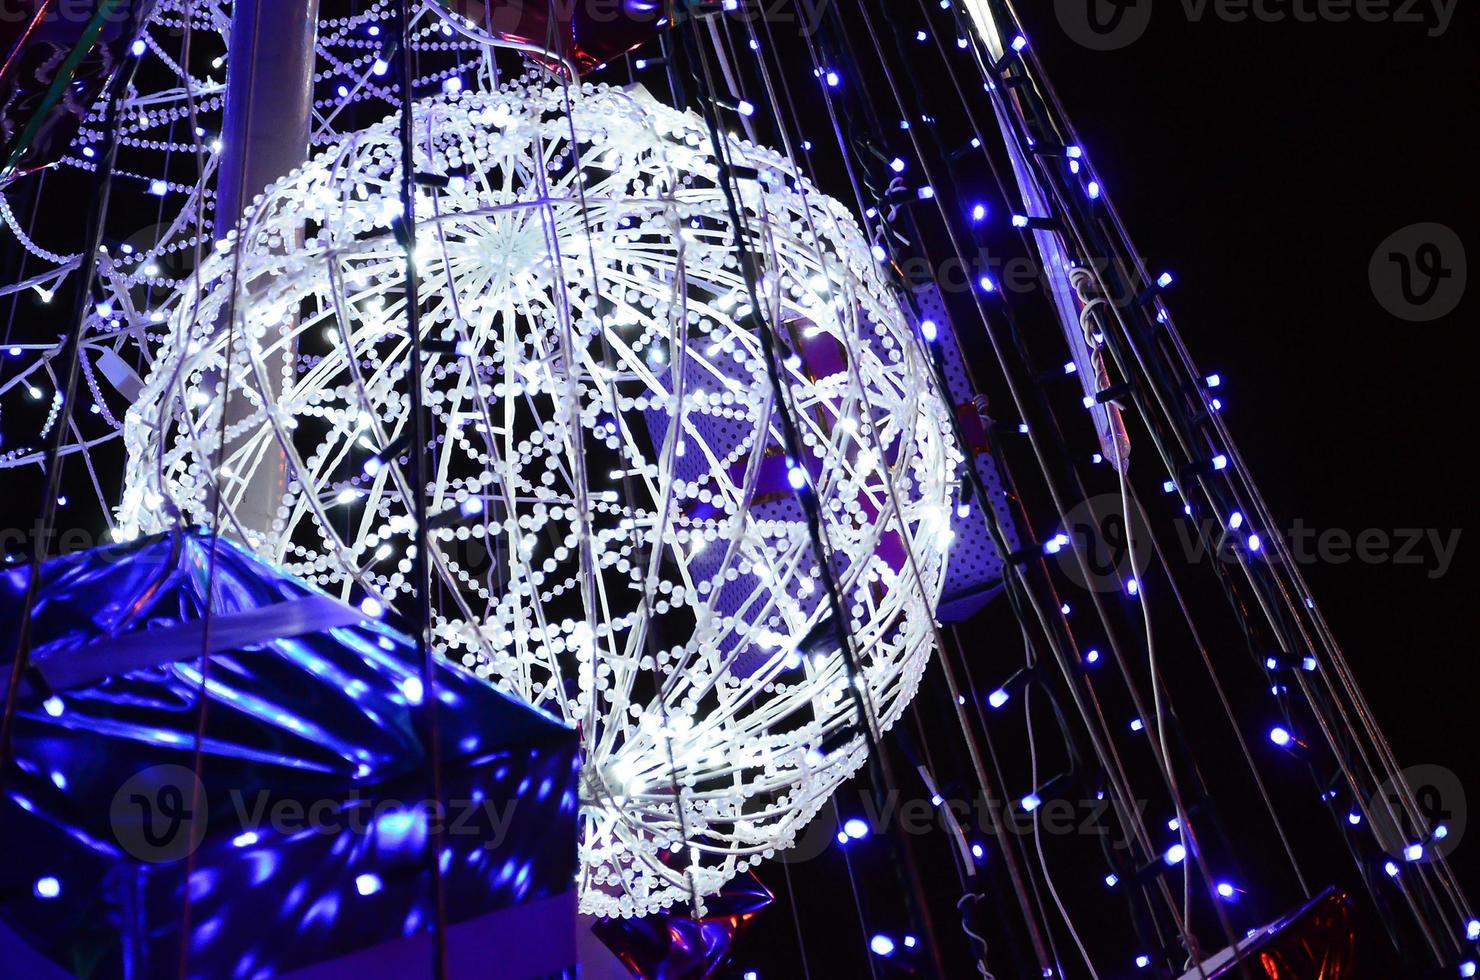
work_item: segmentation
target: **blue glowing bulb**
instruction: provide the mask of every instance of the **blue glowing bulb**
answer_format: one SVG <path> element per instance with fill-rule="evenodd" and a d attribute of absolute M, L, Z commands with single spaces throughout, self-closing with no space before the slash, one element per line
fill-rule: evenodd
<path fill-rule="evenodd" d="M 1095 200 L 1099 199 L 1101 195 L 1101 188 L 1098 182 L 1091 180 L 1087 186 L 1087 193 L 1090 199 Z"/>
<path fill-rule="evenodd" d="M 1236 899 L 1238 891 L 1230 882 L 1220 882 L 1215 886 L 1217 894 L 1226 901 L 1232 901 Z"/>
<path fill-rule="evenodd" d="M 1477 969 L 1477 965 L 1475 961 L 1464 961 L 1459 966 L 1459 975 L 1463 978 L 1468 978 L 1475 977 Z"/>
<path fill-rule="evenodd" d="M 994 282 L 990 277 L 983 275 L 979 280 L 979 286 L 983 292 L 990 293 L 995 292 L 996 287 Z"/>
<path fill-rule="evenodd" d="M 1012 226 L 1016 228 L 1026 228 L 1029 224 L 1029 220 L 1027 216 L 1019 214 L 1014 214 L 1011 220 Z"/>
<path fill-rule="evenodd" d="M 1012 50 L 1016 52 L 1021 52 L 1027 46 L 1028 42 L 1024 36 L 1020 35 L 1014 37 L 1011 43 Z"/>
<path fill-rule="evenodd" d="M 1085 661 L 1090 664 L 1097 664 L 1100 658 L 1100 652 L 1096 649 L 1091 649 L 1085 653 Z"/>
<path fill-rule="evenodd" d="M 1215 388 L 1221 386 L 1221 375 L 1214 373 L 1206 376 L 1205 381 L 1205 385 L 1209 388 Z"/>
<path fill-rule="evenodd" d="M 840 83 L 840 77 L 838 73 L 834 71 L 828 71 L 825 77 L 825 81 L 829 87 L 837 87 Z"/>
<path fill-rule="evenodd" d="M 383 885 L 380 878 L 372 873 L 363 873 L 355 877 L 355 887 L 360 896 L 369 896 L 381 891 Z"/>
<path fill-rule="evenodd" d="M 1156 282 L 1159 287 L 1164 288 L 1172 284 L 1174 278 L 1170 272 L 1164 272 L 1157 278 Z"/>
<path fill-rule="evenodd" d="M 1140 589 L 1140 584 L 1136 578 L 1131 578 L 1127 580 L 1126 586 L 1126 590 L 1129 595 L 1133 597 L 1139 595 Z"/>
<path fill-rule="evenodd" d="M 1250 534 L 1247 539 L 1247 546 L 1249 551 L 1256 553 L 1262 550 L 1262 542 L 1259 534 Z"/>
<path fill-rule="evenodd" d="M 870 940 L 870 948 L 872 952 L 881 957 L 887 957 L 892 955 L 895 950 L 895 944 L 893 940 L 887 936 L 882 934 L 876 934 Z"/>
<path fill-rule="evenodd" d="M 896 157 L 890 162 L 890 168 L 896 173 L 902 173 L 906 167 L 906 163 L 902 158 Z"/>
<path fill-rule="evenodd" d="M 1186 857 L 1186 847 L 1180 843 L 1175 843 L 1164 852 L 1163 859 L 1168 866 L 1175 866 L 1181 863 Z"/>
<path fill-rule="evenodd" d="M 1287 747 L 1293 742 L 1293 737 L 1285 728 L 1276 726 L 1270 730 L 1269 737 L 1272 743 L 1280 747 Z"/>
<path fill-rule="evenodd" d="M 991 692 L 987 698 L 989 706 L 995 709 L 999 709 L 1008 702 L 1009 698 L 1008 692 L 1000 688 Z"/>
<path fill-rule="evenodd" d="M 1027 812 L 1031 812 L 1035 810 L 1040 806 L 1042 801 L 1036 793 L 1030 793 L 1022 798 L 1021 803 L 1022 808 Z"/>
<path fill-rule="evenodd" d="M 1480 919 L 1472 919 L 1467 923 L 1466 932 L 1466 938 L 1471 941 L 1480 940 Z"/>
<path fill-rule="evenodd" d="M 1118 875 L 1112 873 L 1105 876 L 1104 880 L 1107 887 L 1115 887 L 1119 881 Z"/>
<path fill-rule="evenodd" d="M 1244 517 L 1242 513 L 1238 511 L 1234 511 L 1230 516 L 1228 525 L 1231 530 L 1237 530 L 1242 527 L 1244 521 Z"/>
<path fill-rule="evenodd" d="M 1415 843 L 1406 846 L 1403 855 L 1406 861 L 1411 862 L 1415 862 L 1421 860 L 1424 856 L 1424 848 L 1422 844 Z"/>
<path fill-rule="evenodd" d="M 1360 813 L 1356 811 L 1350 811 L 1347 817 L 1347 821 L 1350 825 L 1355 826 L 1360 825 L 1362 821 L 1362 817 Z"/>
<path fill-rule="evenodd" d="M 1131 720 L 1130 729 L 1134 732 L 1141 732 L 1144 728 L 1144 722 L 1139 718 Z"/>
<path fill-rule="evenodd" d="M 921 320 L 920 326 L 921 336 L 928 342 L 933 342 L 937 339 L 938 333 L 938 328 L 936 323 L 930 319 Z"/>
<path fill-rule="evenodd" d="M 849 839 L 858 840 L 863 839 L 869 835 L 870 831 L 868 823 L 860 817 L 851 817 L 844 822 L 843 831 Z"/>
<path fill-rule="evenodd" d="M 36 896 L 44 900 L 51 900 L 59 897 L 61 890 L 60 882 L 56 877 L 48 876 L 39 879 L 34 883 L 33 891 Z"/>
<path fill-rule="evenodd" d="M 985 220 L 988 212 L 987 207 L 983 204 L 976 204 L 972 210 L 971 215 L 973 222 L 980 222 Z"/>
<path fill-rule="evenodd" d="M 787 470 L 788 481 L 791 487 L 796 490 L 802 490 L 806 485 L 806 473 L 799 467 L 792 466 Z"/>
<path fill-rule="evenodd" d="M 737 106 L 737 110 L 739 114 L 747 118 L 753 116 L 755 109 L 754 105 L 748 101 L 742 99 Z"/>
<path fill-rule="evenodd" d="M 981 860 L 985 854 L 984 849 L 980 843 L 973 843 L 971 846 L 971 851 L 975 859 Z"/>
<path fill-rule="evenodd" d="M 1226 468 L 1228 464 L 1227 456 L 1223 454 L 1217 454 L 1212 459 L 1212 466 L 1215 471 L 1220 471 Z"/>
<path fill-rule="evenodd" d="M 1390 877 L 1396 877 L 1399 873 L 1400 869 L 1395 863 L 1391 861 L 1384 862 L 1384 871 Z"/>
<path fill-rule="evenodd" d="M 147 51 L 147 44 L 142 38 L 134 41 L 131 46 L 131 51 L 134 56 L 141 56 Z"/>
<path fill-rule="evenodd" d="M 1139 968 L 1144 969 L 1150 966 L 1150 957 L 1142 953 L 1135 958 L 1135 965 Z"/>

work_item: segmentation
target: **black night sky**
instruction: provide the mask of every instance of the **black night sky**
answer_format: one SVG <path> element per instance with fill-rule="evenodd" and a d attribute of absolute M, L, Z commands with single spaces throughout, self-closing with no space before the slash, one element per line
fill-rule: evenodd
<path fill-rule="evenodd" d="M 1480 764 L 1467 697 L 1474 688 L 1475 554 L 1470 527 L 1475 495 L 1465 462 L 1477 433 L 1467 372 L 1475 354 L 1473 289 L 1449 315 L 1421 325 L 1393 318 L 1375 299 L 1367 275 L 1378 243 L 1398 229 L 1422 220 L 1447 224 L 1474 254 L 1473 138 L 1464 121 L 1477 115 L 1472 11 L 1460 11 L 1438 37 L 1421 23 L 1224 22 L 1211 13 L 1192 23 L 1183 4 L 1157 3 L 1144 36 L 1118 51 L 1089 51 L 1064 35 L 1051 3 L 1019 5 L 1037 53 L 1151 269 L 1174 269 L 1178 283 L 1170 300 L 1185 338 L 1202 366 L 1223 376 L 1227 419 L 1278 520 L 1313 532 L 1420 529 L 1459 544 L 1442 576 L 1431 545 L 1418 546 L 1423 563 L 1311 563 L 1304 570 L 1403 764 L 1435 763 L 1450 768 L 1474 795 Z M 859 945 L 859 926 L 851 907 L 830 911 L 802 901 L 802 926 L 814 976 L 820 949 L 841 959 L 841 975 L 862 975 L 866 965 L 840 949 Z M 738 950 L 778 976 L 794 975 L 795 929 L 783 902 Z M 1452 859 L 1468 889 L 1480 880 L 1470 841 Z M 993 965 L 999 977 L 1020 975 L 999 947 Z M 962 940 L 947 911 L 942 928 L 947 946 Z M 897 29 L 913 34 L 915 19 L 901 15 Z M 944 866 L 933 884 L 950 893 Z M 1064 965 L 1074 977 L 1082 967 L 1071 957 Z M 893 961 L 879 975 L 908 967 Z"/>
<path fill-rule="evenodd" d="M 1228 417 L 1278 519 L 1322 529 L 1419 528 L 1462 532 L 1453 564 L 1441 578 L 1430 578 L 1425 565 L 1312 564 L 1307 573 L 1403 761 L 1447 764 L 1471 787 L 1480 785 L 1480 755 L 1465 694 L 1474 685 L 1476 543 L 1470 540 L 1475 491 L 1465 463 L 1478 434 L 1467 367 L 1476 355 L 1473 290 L 1454 313 L 1429 324 L 1409 324 L 1391 317 L 1373 298 L 1366 271 L 1374 249 L 1391 231 L 1422 220 L 1451 226 L 1475 252 L 1474 139 L 1465 122 L 1478 112 L 1473 10 L 1459 9 L 1447 33 L 1432 39 L 1419 24 L 1188 23 L 1179 4 L 1157 5 L 1146 35 L 1125 50 L 1090 52 L 1065 39 L 1047 6 L 1024 5 L 1035 44 L 1148 259 L 1179 274 L 1175 306 L 1184 335 L 1203 366 L 1226 377 Z M 1465 847 L 1457 861 L 1473 880 L 1477 867 Z"/>

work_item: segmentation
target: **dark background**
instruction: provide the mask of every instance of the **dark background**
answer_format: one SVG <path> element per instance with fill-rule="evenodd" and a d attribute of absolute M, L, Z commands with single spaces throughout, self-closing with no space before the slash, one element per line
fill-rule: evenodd
<path fill-rule="evenodd" d="M 1453 314 L 1429 323 L 1399 321 L 1375 300 L 1368 279 L 1369 262 L 1382 239 L 1415 221 L 1438 221 L 1459 233 L 1475 261 L 1472 119 L 1477 116 L 1475 32 L 1462 5 L 1441 37 L 1414 23 L 1226 23 L 1211 15 L 1190 23 L 1180 4 L 1156 3 L 1147 33 L 1121 51 L 1089 51 L 1066 36 L 1049 2 L 1019 5 L 1034 50 L 1079 130 L 1085 149 L 1151 269 L 1173 269 L 1178 283 L 1169 299 L 1184 337 L 1203 369 L 1222 374 L 1226 418 L 1279 523 L 1359 533 L 1362 529 L 1461 531 L 1457 553 L 1445 576 L 1431 578 L 1428 565 L 1313 563 L 1303 570 L 1402 764 L 1447 766 L 1475 799 L 1480 763 L 1469 702 L 1474 687 L 1475 551 L 1470 515 L 1476 498 L 1468 464 L 1476 437 L 1470 369 L 1476 355 L 1473 288 Z M 860 928 L 846 891 L 821 899 L 813 889 L 847 872 L 835 857 L 833 869 L 792 871 L 812 975 L 826 961 L 842 975 L 863 975 Z M 798 976 L 796 930 L 785 896 L 737 947 L 736 965 L 761 964 L 761 976 Z M 1074 911 L 1092 945 L 1125 946 L 1123 923 Z M 1473 841 L 1464 841 L 1450 859 L 1470 894 L 1480 882 Z M 855 875 L 864 888 L 888 889 L 891 880 L 882 866 L 854 856 Z M 932 897 L 955 894 L 951 872 L 926 858 Z M 982 645 L 1011 636 L 1011 620 L 987 616 L 980 627 Z M 901 2 L 895 28 L 908 37 L 919 27 L 916 5 Z M 1019 975 L 999 940 L 991 964 L 999 977 Z M 949 913 L 937 924 L 946 945 L 962 945 Z M 898 956 L 873 963 L 883 976 L 911 968 Z M 1084 975 L 1067 942 L 1059 947 L 1070 976 Z M 940 85 L 924 50 L 916 70 Z M 1256 853 L 1244 855 L 1252 879 L 1264 870 Z M 778 889 L 787 883 L 763 868 L 762 878 Z M 1077 869 L 1054 865 L 1061 884 Z M 1101 975 L 1128 973 L 1112 962 Z M 1330 866 L 1315 877 L 1340 880 Z"/>
<path fill-rule="evenodd" d="M 1476 37 L 1462 3 L 1448 31 L 1434 39 L 1418 24 L 1188 23 L 1179 4 L 1158 4 L 1146 35 L 1120 52 L 1091 52 L 1064 38 L 1048 4 L 1020 6 L 1036 48 L 1151 268 L 1175 269 L 1180 283 L 1172 302 L 1184 337 L 1204 368 L 1225 377 L 1228 421 L 1278 520 L 1322 528 L 1428 528 L 1463 531 L 1454 563 L 1442 579 L 1409 565 L 1313 565 L 1306 574 L 1404 764 L 1436 762 L 1454 769 L 1473 792 L 1480 769 L 1468 692 L 1473 689 L 1476 626 L 1472 454 L 1477 433 L 1470 366 L 1477 351 L 1473 287 L 1453 314 L 1427 325 L 1397 321 L 1376 302 L 1367 281 L 1368 260 L 1386 235 L 1416 221 L 1437 221 L 1457 230 L 1475 261 L 1474 120 L 1477 115 Z M 1458 862 L 1474 881 L 1472 844 L 1458 851 Z"/>

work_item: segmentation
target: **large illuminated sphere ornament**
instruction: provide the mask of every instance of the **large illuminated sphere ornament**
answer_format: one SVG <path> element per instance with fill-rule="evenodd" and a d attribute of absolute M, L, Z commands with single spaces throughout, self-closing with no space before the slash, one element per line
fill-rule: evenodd
<path fill-rule="evenodd" d="M 349 137 L 270 188 L 255 202 L 246 234 L 224 245 L 170 304 L 167 338 L 128 425 L 124 533 L 150 531 L 176 520 L 215 525 L 215 484 L 222 486 L 220 526 L 291 570 L 348 597 L 363 591 L 409 611 L 412 529 L 408 460 L 416 453 L 425 473 L 436 650 L 579 728 L 585 748 L 582 905 L 588 913 L 638 915 L 716 891 L 731 877 L 790 844 L 835 788 L 863 763 L 865 748 L 796 487 L 815 487 L 871 714 L 887 729 L 913 696 L 933 645 L 931 614 L 941 586 L 956 464 L 947 414 L 907 321 L 849 211 L 820 193 L 779 154 L 730 137 L 747 245 L 759 263 L 761 302 L 777 334 L 789 407 L 805 440 L 804 459 L 787 460 L 710 139 L 698 116 L 662 106 L 642 92 L 588 85 L 567 90 L 529 77 L 494 92 L 428 100 L 416 108 L 418 250 L 427 445 L 408 444 L 408 350 L 396 119 Z M 285 468 L 273 508 L 247 506 Z"/>

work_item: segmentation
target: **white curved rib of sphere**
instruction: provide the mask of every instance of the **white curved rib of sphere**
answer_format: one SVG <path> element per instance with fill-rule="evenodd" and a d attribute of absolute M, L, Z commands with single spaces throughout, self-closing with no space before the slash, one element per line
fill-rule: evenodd
<path fill-rule="evenodd" d="M 128 419 L 124 533 L 154 531 L 173 518 L 211 525 L 215 481 L 223 487 L 222 527 L 289 569 L 346 596 L 359 584 L 392 606 L 407 602 L 410 573 L 409 453 L 420 453 L 432 533 L 433 635 L 438 651 L 579 728 L 584 746 L 581 906 L 590 913 L 634 916 L 715 891 L 737 872 L 787 846 L 864 754 L 803 515 L 789 481 L 757 333 L 709 140 L 698 116 L 659 105 L 639 90 L 552 87 L 528 79 L 492 92 L 421 102 L 415 116 L 418 172 L 439 176 L 418 186 L 418 252 L 429 445 L 398 444 L 409 419 L 403 253 L 397 237 L 400 147 L 394 118 L 345 140 L 268 189 L 254 204 L 247 233 L 210 257 L 194 283 L 175 297 L 155 368 Z M 799 466 L 815 487 L 871 710 L 887 729 L 912 697 L 933 645 L 930 616 L 941 586 L 954 460 L 946 407 L 853 218 L 773 152 L 730 137 L 748 245 L 759 263 L 761 303 L 784 349 L 783 381 L 807 451 Z M 245 489 L 285 456 L 287 479 L 274 519 L 252 518 Z"/>

